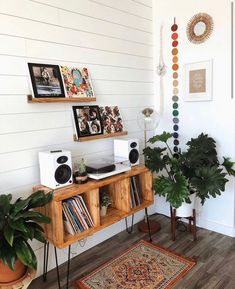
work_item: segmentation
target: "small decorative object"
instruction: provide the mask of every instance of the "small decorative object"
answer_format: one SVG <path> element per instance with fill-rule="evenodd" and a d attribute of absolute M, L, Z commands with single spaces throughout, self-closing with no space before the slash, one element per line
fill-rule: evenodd
<path fill-rule="evenodd" d="M 119 109 L 118 106 L 103 106 L 105 107 L 100 107 L 101 120 L 102 122 L 103 132 L 104 134 L 108 134 L 112 133 L 121 132 L 124 130 L 123 126 L 123 122 L 121 114 Z"/>
<path fill-rule="evenodd" d="M 235 171 L 233 168 L 234 163 L 230 161 L 230 159 L 224 157 L 224 161 L 220 163 L 217 156 L 216 145 L 215 140 L 207 135 L 202 133 L 196 138 L 192 138 L 187 144 L 188 148 L 184 153 L 178 152 L 178 158 L 173 157 L 173 153 L 168 144 L 168 140 L 172 137 L 171 133 L 162 132 L 163 134 L 155 136 L 149 139 L 149 143 L 163 142 L 167 147 L 148 147 L 143 151 L 146 159 L 146 166 L 154 172 L 158 174 L 165 171 L 167 175 L 156 177 L 154 181 L 154 189 L 157 194 L 166 197 L 171 206 L 177 209 L 186 201 L 186 202 L 190 203 L 190 195 L 196 193 L 196 196 L 201 199 L 202 206 L 209 197 L 215 197 L 225 190 L 225 185 L 228 180 L 225 176 L 228 174 L 235 177 Z M 224 168 L 227 173 L 223 172 Z"/>
<path fill-rule="evenodd" d="M 100 115 L 99 108 L 98 106 L 73 106 L 73 113 L 77 136 L 78 138 L 86 136 L 97 135 L 102 134 L 103 132 L 101 123 L 101 119 Z"/>
<path fill-rule="evenodd" d="M 208 101 L 212 100 L 212 60 L 207 60 L 209 61 L 205 61 L 196 63 L 185 64 L 185 101 Z"/>
<path fill-rule="evenodd" d="M 85 98 L 94 97 L 94 92 L 91 81 L 89 73 L 87 68 L 82 68 L 73 67 L 61 66 L 61 71 L 63 78 L 67 95 L 69 97 L 80 97 Z"/>
<path fill-rule="evenodd" d="M 28 63 L 28 64 L 33 91 L 33 94 L 35 98 L 64 98 L 65 96 L 63 84 L 60 72 L 59 66 L 57 65 L 46 64 Z"/>
<path fill-rule="evenodd" d="M 204 42 L 209 38 L 212 33 L 214 25 L 214 24 L 213 20 L 211 16 L 205 13 L 198 13 L 192 17 L 188 23 L 187 28 L 187 36 L 190 42 L 194 43 L 195 44 L 199 44 Z"/>
<path fill-rule="evenodd" d="M 30 268 L 36 270 L 37 266 L 37 260 L 33 250 L 29 241 L 35 239 L 41 242 L 45 242 L 43 232 L 43 228 L 37 223 L 42 223 L 46 224 L 50 223 L 50 219 L 42 214 L 33 210 L 44 206 L 50 202 L 52 198 L 52 192 L 45 195 L 42 191 L 37 191 L 24 200 L 20 198 L 13 202 L 12 201 L 12 194 L 6 195 L 4 194 L 0 195 L 0 287 L 2 288 L 1 283 L 4 283 L 4 288 L 8 284 L 14 281 L 18 282 L 24 275 L 31 274 L 27 268 Z M 6 269 L 9 269 L 10 274 L 8 275 Z"/>
<path fill-rule="evenodd" d="M 100 192 L 100 214 L 101 216 L 105 216 L 106 215 L 108 206 L 111 204 L 111 198 L 109 194 L 105 191 L 104 190 Z"/>
<path fill-rule="evenodd" d="M 74 173 L 75 183 L 79 184 L 83 184 L 86 183 L 88 178 L 87 173 L 86 167 L 83 157 L 81 161 L 82 162 L 80 162 L 78 170 Z"/>
<path fill-rule="evenodd" d="M 179 36 L 177 30 L 178 32 L 178 26 L 176 23 L 176 18 L 174 18 L 174 23 L 171 28 L 172 34 L 171 33 L 172 45 L 172 95 L 173 106 L 172 104 L 173 112 L 172 111 L 173 119 L 173 127 L 174 135 L 173 133 L 174 142 L 174 146 L 173 150 L 176 157 L 177 156 L 179 143 L 179 124 L 178 126 L 179 120 L 179 111 L 178 107 L 179 107 L 178 103 L 179 99 L 179 88 L 178 90 L 179 83 L 178 79 L 179 75 L 178 72 L 179 68 L 178 61 L 179 61 L 178 54 L 178 40 Z"/>

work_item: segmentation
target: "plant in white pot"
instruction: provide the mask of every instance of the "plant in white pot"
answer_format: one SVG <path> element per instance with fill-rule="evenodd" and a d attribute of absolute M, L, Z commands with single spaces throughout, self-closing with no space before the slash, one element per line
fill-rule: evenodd
<path fill-rule="evenodd" d="M 215 198 L 225 190 L 225 185 L 228 180 L 226 177 L 227 174 L 235 176 L 235 172 L 233 168 L 234 163 L 230 161 L 230 159 L 224 157 L 222 163 L 219 162 L 217 155 L 215 140 L 206 134 L 201 133 L 197 138 L 193 138 L 188 142 L 186 151 L 182 153 L 173 154 L 168 143 L 169 140 L 173 135 L 164 131 L 161 135 L 157 135 L 149 139 L 149 143 L 154 144 L 158 142 L 164 143 L 165 147 L 148 147 L 144 149 L 144 153 L 147 167 L 152 171 L 158 174 L 162 173 L 166 174 L 157 176 L 154 180 L 154 191 L 161 196 L 164 196 L 171 206 L 177 209 L 186 203 L 190 207 L 188 213 L 177 211 L 177 216 L 184 217 L 191 216 L 192 212 L 193 199 L 192 195 L 197 196 L 201 201 L 202 206 L 211 196 Z"/>
<path fill-rule="evenodd" d="M 107 209 L 108 207 L 111 203 L 111 198 L 109 194 L 105 191 L 101 191 L 100 194 L 100 214 L 101 216 L 105 216 L 107 213 Z"/>

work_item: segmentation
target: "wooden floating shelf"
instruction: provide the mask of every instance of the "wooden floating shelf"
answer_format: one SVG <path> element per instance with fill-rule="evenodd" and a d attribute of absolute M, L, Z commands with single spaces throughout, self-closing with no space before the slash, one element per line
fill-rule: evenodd
<path fill-rule="evenodd" d="M 67 97 L 63 98 L 33 98 L 32 95 L 28 95 L 27 98 L 29 103 L 61 103 L 78 102 L 95 102 L 96 100 L 96 98 L 84 98 L 71 98 Z"/>
<path fill-rule="evenodd" d="M 126 135 L 129 133 L 126 131 L 122 132 L 120 132 L 107 134 L 93 135 L 85 137 L 82 137 L 78 139 L 76 135 L 75 134 L 73 135 L 74 139 L 74 141 L 81 142 L 94 140 L 108 138 L 122 136 Z"/>

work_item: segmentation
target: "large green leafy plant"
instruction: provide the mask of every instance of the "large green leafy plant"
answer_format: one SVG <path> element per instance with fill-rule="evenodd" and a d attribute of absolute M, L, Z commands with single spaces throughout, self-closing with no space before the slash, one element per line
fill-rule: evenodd
<path fill-rule="evenodd" d="M 42 191 L 37 191 L 24 200 L 20 198 L 13 202 L 12 201 L 12 194 L 5 195 L 7 194 L 0 195 L 0 259 L 13 270 L 17 258 L 26 266 L 36 269 L 37 265 L 37 259 L 28 241 L 35 239 L 41 242 L 45 242 L 43 234 L 43 228 L 38 224 L 41 223 L 49 224 L 51 219 L 34 210 L 37 208 L 42 207 L 51 201 L 52 197 L 52 192 L 45 195 Z"/>
<path fill-rule="evenodd" d="M 155 192 L 162 196 L 166 197 L 166 199 L 173 207 L 177 208 L 181 206 L 183 202 L 190 202 L 189 198 L 190 194 L 195 193 L 201 200 L 202 205 L 210 196 L 215 197 L 225 190 L 225 184 L 229 180 L 225 178 L 227 174 L 235 176 L 235 172 L 233 168 L 234 163 L 230 161 L 230 159 L 224 157 L 222 163 L 219 162 L 217 155 L 215 140 L 207 135 L 202 133 L 196 138 L 192 138 L 187 144 L 187 150 L 182 153 L 173 154 L 168 142 L 173 135 L 164 131 L 161 135 L 157 135 L 149 139 L 149 143 L 154 144 L 158 142 L 164 143 L 166 147 L 151 147 L 149 146 L 144 149 L 144 153 L 147 167 L 153 172 L 162 174 L 154 179 L 154 188 Z"/>

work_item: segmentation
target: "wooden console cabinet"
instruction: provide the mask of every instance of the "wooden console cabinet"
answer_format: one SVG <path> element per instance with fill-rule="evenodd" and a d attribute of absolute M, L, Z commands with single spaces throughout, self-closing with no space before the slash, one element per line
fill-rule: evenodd
<path fill-rule="evenodd" d="M 51 224 L 47 225 L 44 227 L 47 240 L 57 248 L 64 248 L 97 232 L 108 226 L 109 226 L 153 204 L 154 200 L 152 186 L 152 174 L 143 164 L 132 168 L 130 171 L 97 181 L 93 180 L 81 185 L 75 184 L 62 188 L 54 190 L 53 198 L 52 202 L 45 207 L 41 208 L 41 212 L 51 218 Z M 75 235 L 68 234 L 64 228 L 62 208 L 62 201 L 79 194 L 82 194 L 88 209 L 94 222 L 95 226 L 89 229 Z M 138 176 L 143 200 L 142 204 L 135 208 L 131 208 L 130 183 L 130 176 Z M 112 202 L 105 217 L 101 217 L 100 213 L 99 194 L 102 187 L 112 196 Z M 33 191 L 42 190 L 46 192 L 51 191 L 49 188 L 42 186 L 34 186 Z"/>

